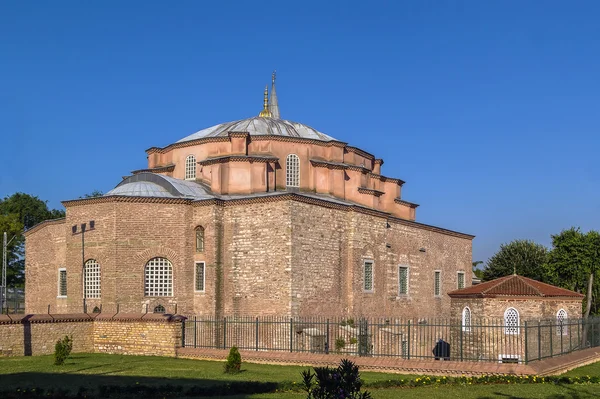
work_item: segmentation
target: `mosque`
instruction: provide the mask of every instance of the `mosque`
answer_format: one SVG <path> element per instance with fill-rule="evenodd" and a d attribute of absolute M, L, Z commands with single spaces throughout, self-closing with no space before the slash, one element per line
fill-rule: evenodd
<path fill-rule="evenodd" d="M 263 108 L 257 116 L 220 124 L 199 131 L 163 147 L 147 148 L 148 168 L 133 171 L 102 197 L 63 201 L 67 218 L 43 222 L 26 232 L 26 313 L 129 312 L 162 312 L 211 316 L 355 316 L 444 317 L 451 313 L 448 292 L 471 286 L 472 235 L 416 222 L 417 204 L 402 198 L 403 180 L 382 175 L 382 159 L 304 124 L 281 118 L 274 73 L 270 92 L 265 88 Z"/>

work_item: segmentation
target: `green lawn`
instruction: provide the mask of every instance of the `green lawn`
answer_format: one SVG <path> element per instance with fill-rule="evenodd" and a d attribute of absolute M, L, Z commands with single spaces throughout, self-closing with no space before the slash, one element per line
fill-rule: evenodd
<path fill-rule="evenodd" d="M 97 354 L 77 354 L 69 358 L 64 366 L 54 366 L 52 356 L 21 357 L 0 358 L 0 391 L 14 391 L 19 388 L 63 389 L 69 389 L 74 395 L 81 386 L 93 392 L 101 386 L 116 386 L 133 387 L 138 386 L 157 387 L 169 384 L 187 389 L 194 387 L 222 387 L 226 384 L 238 382 L 250 387 L 261 383 L 259 392 L 273 392 L 276 383 L 288 382 L 293 385 L 299 384 L 301 380 L 300 372 L 307 367 L 264 365 L 243 363 L 243 372 L 235 375 L 223 374 L 221 362 L 154 357 L 126 356 Z M 458 398 L 462 399 L 477 398 L 521 398 L 580 399 L 600 397 L 600 385 L 570 385 L 536 384 L 532 385 L 446 386 L 386 389 L 369 389 L 375 398 L 438 398 L 443 399 Z M 361 376 L 366 383 L 402 379 L 413 379 L 419 377 L 395 374 L 362 372 Z M 232 398 L 305 398 L 302 392 L 276 392 L 272 393 L 228 397 Z M 568 376 L 600 375 L 600 362 L 567 373 Z"/>

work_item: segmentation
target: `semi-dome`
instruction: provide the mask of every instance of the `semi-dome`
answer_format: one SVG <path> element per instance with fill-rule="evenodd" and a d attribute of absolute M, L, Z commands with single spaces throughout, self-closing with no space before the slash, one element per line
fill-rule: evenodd
<path fill-rule="evenodd" d="M 337 141 L 336 139 L 318 131 L 307 125 L 287 120 L 259 116 L 251 118 L 219 124 L 199 131 L 180 140 L 177 142 L 183 142 L 198 139 L 212 137 L 227 137 L 229 132 L 246 132 L 253 136 L 258 135 L 267 135 L 293 137 L 319 140 L 324 141 Z"/>
<path fill-rule="evenodd" d="M 143 172 L 127 177 L 113 189 L 104 195 L 107 196 L 123 196 L 146 197 L 177 198 L 202 199 L 215 198 L 205 187 L 193 181 L 182 180 L 163 175 L 156 174 L 148 172 Z"/>

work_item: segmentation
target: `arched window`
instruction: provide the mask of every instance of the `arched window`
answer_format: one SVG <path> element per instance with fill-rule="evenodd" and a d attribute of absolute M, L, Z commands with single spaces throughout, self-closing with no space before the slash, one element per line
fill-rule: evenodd
<path fill-rule="evenodd" d="M 557 327 L 556 331 L 557 335 L 568 335 L 567 325 L 567 313 L 564 309 L 560 309 L 557 313 Z"/>
<path fill-rule="evenodd" d="M 300 167 L 299 158 L 296 154 L 291 154 L 287 156 L 286 163 L 286 187 L 300 187 Z"/>
<path fill-rule="evenodd" d="M 163 305 L 159 304 L 154 308 L 153 313 L 165 313 L 165 309 Z"/>
<path fill-rule="evenodd" d="M 152 259 L 146 264 L 145 271 L 145 296 L 157 297 L 162 296 L 173 296 L 173 276 L 172 265 L 168 259 L 156 257 Z"/>
<path fill-rule="evenodd" d="M 185 171 L 185 179 L 188 180 L 192 180 L 196 179 L 196 160 L 194 155 L 190 155 L 186 158 Z"/>
<path fill-rule="evenodd" d="M 101 271 L 100 266 L 96 260 L 90 258 L 85 264 L 84 284 L 85 286 L 85 298 L 96 299 L 101 298 Z"/>
<path fill-rule="evenodd" d="M 471 312 L 469 307 L 465 307 L 463 310 L 462 315 L 462 327 L 463 331 L 468 332 L 472 331 L 471 330 Z"/>
<path fill-rule="evenodd" d="M 204 236 L 205 230 L 202 226 L 198 226 L 195 230 L 196 242 L 196 252 L 204 252 Z"/>
<path fill-rule="evenodd" d="M 509 308 L 505 311 L 504 316 L 505 330 L 505 334 L 519 334 L 519 315 L 518 311 L 514 308 Z"/>

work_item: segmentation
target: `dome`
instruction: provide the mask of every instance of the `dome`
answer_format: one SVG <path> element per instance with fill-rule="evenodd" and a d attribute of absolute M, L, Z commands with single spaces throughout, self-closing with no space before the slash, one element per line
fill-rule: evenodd
<path fill-rule="evenodd" d="M 311 127 L 303 124 L 287 120 L 274 118 L 257 116 L 251 118 L 220 124 L 201 130 L 178 141 L 182 142 L 204 138 L 213 137 L 227 137 L 229 132 L 247 132 L 253 136 L 263 136 L 267 135 L 293 137 L 326 141 L 337 141 L 336 139 L 318 131 Z"/>
<path fill-rule="evenodd" d="M 177 198 L 202 199 L 215 198 L 205 187 L 193 181 L 187 181 L 148 172 L 143 172 L 126 178 L 113 189 L 104 195 L 107 196 L 123 196 L 146 197 Z"/>

